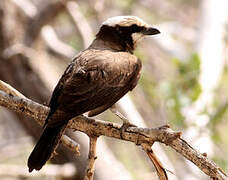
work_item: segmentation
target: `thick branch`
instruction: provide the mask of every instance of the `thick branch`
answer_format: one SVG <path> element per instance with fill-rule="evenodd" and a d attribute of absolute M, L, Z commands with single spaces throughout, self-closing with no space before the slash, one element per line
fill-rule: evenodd
<path fill-rule="evenodd" d="M 114 124 L 109 122 L 105 122 L 85 117 L 86 116 L 79 116 L 72 119 L 68 124 L 68 128 L 80 131 L 90 135 L 98 136 L 102 135 L 124 140 L 133 142 L 138 145 L 144 143 L 150 144 L 152 145 L 154 141 L 157 141 L 165 144 L 171 147 L 176 151 L 186 158 L 191 161 L 197 166 L 206 174 L 211 177 L 223 180 L 227 179 L 227 175 L 213 162 L 193 148 L 185 141 L 179 137 L 181 133 L 177 133 L 166 127 L 156 128 L 146 128 L 130 127 L 124 132 L 121 131 L 120 125 Z M 17 112 L 25 114 L 33 118 L 42 124 L 46 118 L 49 108 L 33 101 L 28 99 L 20 98 L 15 96 L 9 95 L 2 91 L 0 91 L 0 105 L 8 108 Z"/>

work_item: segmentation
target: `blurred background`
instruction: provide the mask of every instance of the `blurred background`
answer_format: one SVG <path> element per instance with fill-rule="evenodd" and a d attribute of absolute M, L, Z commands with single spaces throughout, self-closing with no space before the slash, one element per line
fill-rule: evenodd
<path fill-rule="evenodd" d="M 213 160 L 226 171 L 228 170 L 228 83 L 228 61 L 227 57 L 228 49 L 228 0 L 215 0 L 118 0 L 114 1 L 104 0 L 0 0 L 0 79 L 10 84 L 26 96 L 37 102 L 47 105 L 53 89 L 67 65 L 78 52 L 86 48 L 90 44 L 103 21 L 110 17 L 120 15 L 133 15 L 138 16 L 160 30 L 161 34 L 146 39 L 140 44 L 135 53 L 143 62 L 142 76 L 137 87 L 118 103 L 119 110 L 136 125 L 143 127 L 156 127 L 170 123 L 172 129 L 183 132 L 183 138 L 202 153 L 206 153 Z M 28 157 L 41 132 L 41 128 L 34 120 L 0 107 L 0 179 L 35 179 L 58 180 L 83 179 L 88 153 L 88 137 L 81 133 L 68 130 L 68 134 L 81 145 L 81 156 L 75 156 L 71 151 L 60 145 L 58 149 L 58 154 L 40 171 L 29 174 L 26 167 Z M 98 143 L 95 180 L 138 180 L 157 179 L 154 167 L 140 147 L 136 147 L 134 144 L 106 137 L 100 137 Z M 210 179 L 191 163 L 186 160 L 170 148 L 156 143 L 153 148 L 166 169 L 171 170 L 167 173 L 171 180 L 205 180 Z M 109 111 L 107 111 L 96 118 L 117 123 L 122 122 Z"/>

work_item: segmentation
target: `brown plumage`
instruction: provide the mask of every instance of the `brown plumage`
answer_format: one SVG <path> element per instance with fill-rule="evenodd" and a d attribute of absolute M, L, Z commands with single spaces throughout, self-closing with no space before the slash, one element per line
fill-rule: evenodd
<path fill-rule="evenodd" d="M 69 120 L 74 117 L 89 111 L 89 115 L 93 116 L 101 113 L 113 105 L 122 97 L 136 86 L 140 75 L 141 66 L 141 62 L 137 57 L 132 54 L 138 40 L 133 35 L 137 34 L 144 35 L 151 35 L 159 33 L 159 31 L 150 27 L 139 18 L 132 16 L 122 16 L 109 19 L 103 23 L 96 37 L 96 38 L 88 48 L 78 54 L 67 68 L 62 76 L 53 92 L 50 102 L 50 111 L 44 127 L 44 131 L 28 160 L 29 173 L 34 169 L 40 170 L 49 158 L 55 149 L 64 131 Z"/>

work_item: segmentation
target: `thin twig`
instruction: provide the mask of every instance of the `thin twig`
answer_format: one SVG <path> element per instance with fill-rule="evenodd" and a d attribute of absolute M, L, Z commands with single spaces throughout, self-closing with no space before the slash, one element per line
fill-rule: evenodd
<path fill-rule="evenodd" d="M 145 143 L 141 144 L 142 147 L 144 151 L 145 151 L 152 162 L 156 170 L 157 174 L 159 178 L 159 180 L 168 180 L 168 177 L 165 169 L 162 165 L 160 161 L 155 154 L 152 149 L 150 145 L 148 144 L 143 144 Z"/>
<path fill-rule="evenodd" d="M 68 128 L 69 128 L 83 132 L 87 134 L 92 134 L 98 136 L 102 135 L 110 137 L 124 140 L 133 142 L 138 145 L 144 143 L 151 144 L 156 141 L 163 143 L 169 146 L 179 153 L 187 159 L 191 161 L 206 174 L 212 178 L 216 178 L 220 180 L 224 180 L 227 179 L 227 175 L 213 162 L 192 147 L 185 141 L 180 137 L 181 133 L 172 131 L 169 127 L 153 128 L 146 128 L 130 127 L 126 129 L 123 133 L 120 126 L 113 123 L 100 121 L 83 116 L 78 116 L 69 121 Z M 17 112 L 19 112 L 32 117 L 40 123 L 44 123 L 44 121 L 48 113 L 49 108 L 33 101 L 32 100 L 20 98 L 16 96 L 9 95 L 1 90 L 0 93 L 0 105 L 8 108 Z"/>
<path fill-rule="evenodd" d="M 0 80 L 0 90 L 5 92 L 10 95 L 15 96 L 21 97 L 22 98 L 26 98 L 26 97 L 14 88 L 8 84 Z"/>
<path fill-rule="evenodd" d="M 72 151 L 77 155 L 79 156 L 80 154 L 80 145 L 72 139 L 66 135 L 63 135 L 61 139 L 61 142 Z"/>
<path fill-rule="evenodd" d="M 93 180 L 94 173 L 95 169 L 95 160 L 97 159 L 96 154 L 96 149 L 97 137 L 95 136 L 90 136 L 90 142 L 89 151 L 88 158 L 88 162 L 86 170 L 86 174 L 85 175 L 84 180 Z"/>

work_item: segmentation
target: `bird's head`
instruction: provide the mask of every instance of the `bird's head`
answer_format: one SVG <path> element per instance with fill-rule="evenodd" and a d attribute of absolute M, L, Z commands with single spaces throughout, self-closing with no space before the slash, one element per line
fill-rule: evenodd
<path fill-rule="evenodd" d="M 146 23 L 141 19 L 135 16 L 116 16 L 110 18 L 103 22 L 98 33 L 97 33 L 96 37 L 101 39 L 104 41 L 106 41 L 115 46 L 121 46 L 124 50 L 132 52 L 135 48 L 140 39 L 147 35 L 154 35 L 160 33 L 160 31 Z"/>

